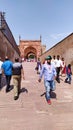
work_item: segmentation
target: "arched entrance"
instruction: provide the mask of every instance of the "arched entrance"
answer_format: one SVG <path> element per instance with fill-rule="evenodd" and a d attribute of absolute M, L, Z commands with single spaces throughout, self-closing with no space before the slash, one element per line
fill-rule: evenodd
<path fill-rule="evenodd" d="M 31 58 L 35 58 L 37 60 L 39 56 L 40 58 L 40 55 L 44 52 L 45 48 L 45 46 L 43 45 L 41 45 L 41 39 L 39 40 L 19 40 L 19 46 L 18 46 L 20 51 L 20 55 L 22 59 L 28 59 L 30 57 Z"/>
<path fill-rule="evenodd" d="M 35 48 L 31 46 L 27 47 L 24 51 L 24 59 L 33 60 L 35 59 L 36 61 L 37 57 L 37 52 Z"/>

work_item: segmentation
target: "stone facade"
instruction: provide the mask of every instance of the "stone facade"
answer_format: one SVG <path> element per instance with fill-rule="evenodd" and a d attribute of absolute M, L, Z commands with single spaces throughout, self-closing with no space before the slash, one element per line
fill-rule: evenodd
<path fill-rule="evenodd" d="M 42 62 L 43 62 L 46 56 L 51 55 L 51 56 L 56 55 L 54 56 L 60 55 L 60 56 L 65 58 L 66 64 L 69 64 L 69 62 L 72 66 L 72 71 L 73 69 L 73 33 L 71 33 L 71 34 L 58 43 L 47 51 L 42 55 L 40 57 Z"/>
<path fill-rule="evenodd" d="M 6 55 L 13 61 L 14 61 L 15 57 L 19 57 L 20 56 L 20 52 L 14 38 L 9 27 L 8 26 L 7 22 L 5 20 L 3 14 L 2 16 L 2 12 L 0 12 L 0 58 L 1 56 L 3 61 L 4 60 Z"/>
<path fill-rule="evenodd" d="M 46 47 L 41 45 L 41 40 L 20 40 L 19 43 L 19 48 L 22 59 L 24 57 L 26 59 L 28 59 L 30 54 L 34 55 L 34 58 L 37 59 L 39 59 L 37 58 L 41 56 L 40 55 L 44 52 Z"/>
<path fill-rule="evenodd" d="M 19 53 L 15 50 L 17 49 L 13 47 L 11 43 L 10 45 L 10 42 L 8 40 L 0 30 L 0 47 L 1 45 L 0 50 L 0 56 L 2 59 L 3 61 L 5 58 L 5 56 L 8 56 L 10 60 L 11 59 L 13 62 L 15 58 L 15 57 L 19 57 Z"/>

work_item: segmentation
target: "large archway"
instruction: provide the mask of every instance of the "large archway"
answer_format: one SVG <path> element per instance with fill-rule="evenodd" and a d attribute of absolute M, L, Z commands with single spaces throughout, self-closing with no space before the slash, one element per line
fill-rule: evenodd
<path fill-rule="evenodd" d="M 35 48 L 31 46 L 27 47 L 24 51 L 24 58 L 27 59 L 37 59 L 37 52 Z"/>
<path fill-rule="evenodd" d="M 45 46 L 43 45 L 41 45 L 41 39 L 39 40 L 19 40 L 19 45 L 20 55 L 23 60 L 24 58 L 27 59 L 29 57 L 35 57 L 36 61 L 44 51 L 45 50 Z"/>

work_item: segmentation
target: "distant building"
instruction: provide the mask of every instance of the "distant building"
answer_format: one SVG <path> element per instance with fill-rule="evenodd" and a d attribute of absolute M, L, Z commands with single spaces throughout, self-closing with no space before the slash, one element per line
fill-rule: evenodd
<path fill-rule="evenodd" d="M 21 57 L 25 59 L 33 58 L 37 60 L 39 58 L 37 57 L 41 57 L 39 56 L 44 53 L 46 50 L 46 46 L 41 44 L 41 37 L 40 40 L 23 40 L 19 39 L 19 47 L 18 45 L 19 48 Z"/>
<path fill-rule="evenodd" d="M 20 56 L 20 52 L 14 38 L 10 29 L 11 28 L 9 28 L 4 16 L 5 13 L 4 12 L 0 12 L 0 56 L 2 57 L 3 61 L 6 55 L 13 61 L 14 61 L 15 57 L 19 57 Z"/>

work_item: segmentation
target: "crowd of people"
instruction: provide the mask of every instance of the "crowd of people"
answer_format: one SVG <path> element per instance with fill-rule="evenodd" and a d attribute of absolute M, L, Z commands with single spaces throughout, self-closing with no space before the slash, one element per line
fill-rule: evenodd
<path fill-rule="evenodd" d="M 70 84 L 71 84 L 72 76 L 71 64 L 66 65 L 65 61 L 63 57 L 61 59 L 59 55 L 55 56 L 55 54 L 53 57 L 49 55 L 49 56 L 46 57 L 42 65 L 42 62 L 41 64 L 40 58 L 38 58 L 36 67 L 35 69 L 37 70 L 37 74 L 39 74 L 39 78 L 38 80 L 40 83 L 43 76 L 44 74 L 44 84 L 46 92 L 45 96 L 46 96 L 47 103 L 50 105 L 51 103 L 51 99 L 50 101 L 51 96 L 51 92 L 55 90 L 56 88 L 56 82 L 59 83 L 60 83 L 60 76 L 65 76 L 65 81 L 63 82 Z M 13 78 L 13 82 L 14 96 L 14 100 L 16 100 L 20 97 L 19 96 L 21 89 L 21 80 L 22 78 L 25 79 L 24 74 L 24 72 L 22 64 L 19 60 L 19 58 L 15 58 L 15 62 L 14 63 L 7 57 L 9 56 L 6 56 L 4 61 L 1 61 L 1 56 L 0 59 L 0 91 L 2 87 L 1 85 L 2 77 L 5 76 L 6 80 L 6 88 L 5 90 L 7 94 L 11 89 L 11 85 L 10 84 L 11 78 Z"/>
<path fill-rule="evenodd" d="M 5 88 L 7 94 L 11 89 L 11 87 L 10 83 L 12 76 L 13 78 L 13 84 L 14 88 L 13 86 L 14 92 L 14 100 L 17 100 L 19 96 L 21 84 L 21 80 L 22 76 L 24 80 L 25 79 L 24 76 L 24 72 L 22 64 L 19 60 L 19 58 L 15 58 L 15 62 L 14 63 L 7 57 L 9 56 L 6 56 L 4 61 L 5 62 L 1 61 L 1 56 L 0 59 L 0 91 L 2 89 L 2 85 L 1 80 L 2 82 L 1 78 L 2 80 L 2 76 L 5 76 L 6 80 L 6 90 Z"/>
<path fill-rule="evenodd" d="M 58 54 L 56 58 L 55 54 L 52 58 L 50 55 L 46 57 L 44 63 L 43 63 L 40 71 L 39 80 L 37 81 L 41 82 L 41 80 L 44 74 L 44 84 L 46 92 L 46 99 L 48 104 L 50 105 L 51 103 L 50 97 L 52 90 L 53 92 L 56 88 L 56 82 L 54 81 L 57 81 L 57 83 L 60 83 L 60 76 L 65 76 L 66 77 L 64 82 L 67 83 L 71 84 L 72 76 L 71 64 L 66 65 L 65 61 L 63 57 L 61 59 L 59 55 Z"/>

